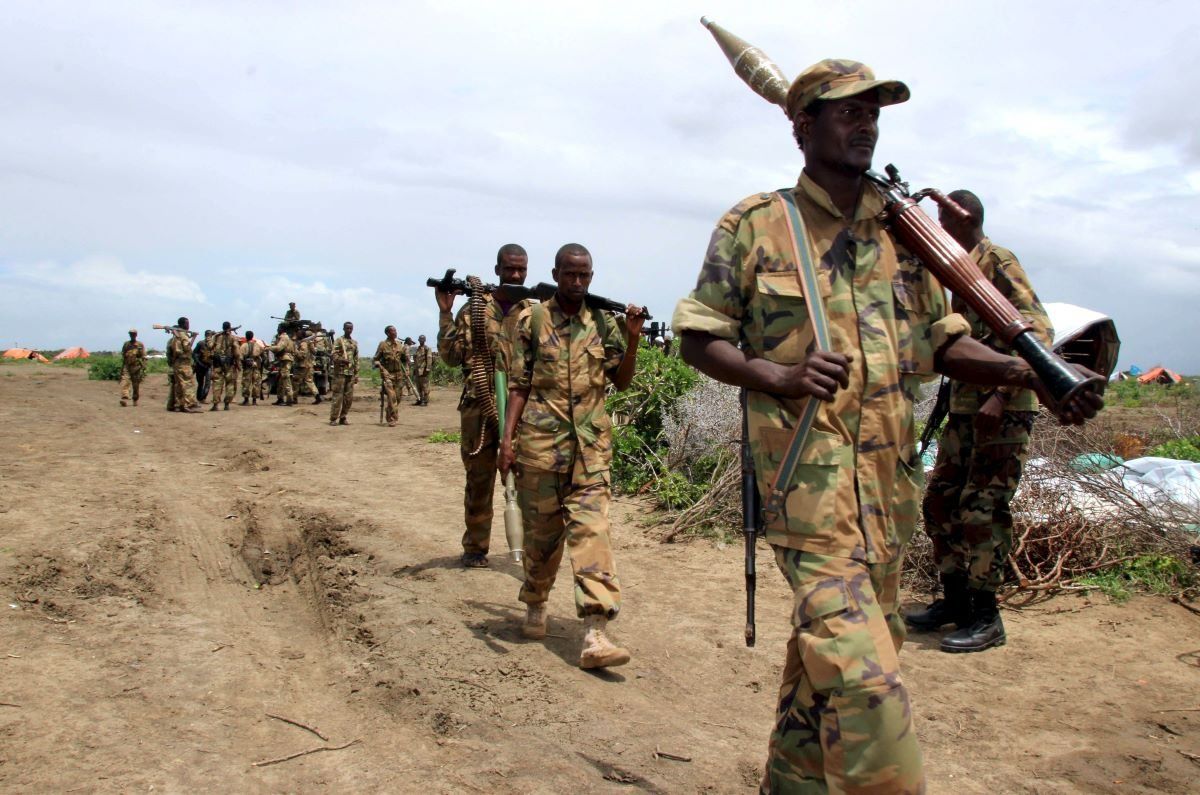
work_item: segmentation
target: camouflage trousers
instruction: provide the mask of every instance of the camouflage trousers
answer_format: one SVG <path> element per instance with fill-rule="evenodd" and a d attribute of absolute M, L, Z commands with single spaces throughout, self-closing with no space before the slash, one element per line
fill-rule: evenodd
<path fill-rule="evenodd" d="M 1009 553 L 1012 546 L 1012 519 L 1010 504 L 1018 485 L 1036 412 L 1005 411 L 997 434 L 981 443 L 976 441 L 972 414 L 951 413 L 941 437 L 935 466 L 930 475 L 923 505 L 926 531 L 932 540 L 935 563 L 942 574 L 966 573 L 970 589 L 996 591 L 1003 582 Z"/>
<path fill-rule="evenodd" d="M 417 375 L 416 380 L 417 396 L 420 401 L 427 403 L 429 395 L 429 374 Z"/>
<path fill-rule="evenodd" d="M 411 381 L 411 374 L 406 366 L 398 373 L 397 392 L 400 398 L 407 394 L 413 394 L 413 389 Z"/>
<path fill-rule="evenodd" d="M 792 624 L 762 793 L 924 793 L 924 774 L 907 691 L 900 678 L 898 652 L 906 632 L 898 609 L 901 560 L 879 565 L 775 546 L 776 561 L 793 591 Z"/>
<path fill-rule="evenodd" d="M 569 555 L 573 574 L 575 603 L 578 616 L 599 615 L 614 619 L 621 607 L 621 595 L 610 538 L 609 506 L 611 499 L 610 472 L 588 473 L 584 472 L 582 459 L 576 457 L 572 472 L 555 472 L 519 466 L 516 477 L 517 494 L 524 521 L 524 567 L 525 579 L 519 594 L 519 600 L 531 605 L 545 602 L 554 584 L 565 547 Z"/>
<path fill-rule="evenodd" d="M 233 401 L 236 393 L 237 379 L 237 371 L 233 366 L 227 367 L 214 366 L 211 371 L 213 383 L 212 390 L 212 402 L 214 406 L 223 402 L 227 404 Z"/>
<path fill-rule="evenodd" d="M 139 399 L 140 389 L 140 385 L 144 377 L 144 370 L 140 368 L 134 369 L 123 367 L 120 374 L 120 380 L 121 400 L 124 401 L 131 398 L 136 403 Z"/>
<path fill-rule="evenodd" d="M 314 379 L 314 366 L 310 363 L 308 364 L 298 365 L 293 368 L 292 378 L 294 395 L 299 396 L 316 396 L 317 390 Z"/>
<path fill-rule="evenodd" d="M 393 373 L 381 367 L 380 371 L 382 388 L 384 395 L 384 403 L 386 420 L 389 424 L 394 423 L 398 420 L 400 403 L 399 394 L 399 388 L 402 384 L 402 376 L 399 371 Z"/>
<path fill-rule="evenodd" d="M 197 406 L 195 378 L 191 362 L 173 367 L 169 379 L 169 386 L 166 410 L 171 411 L 176 409 L 183 410 Z"/>
<path fill-rule="evenodd" d="M 352 372 L 334 374 L 331 380 L 331 398 L 330 421 L 336 422 L 346 418 L 353 404 L 354 396 L 354 388 L 357 375 Z"/>
<path fill-rule="evenodd" d="M 243 367 L 242 374 L 241 393 L 244 399 L 251 399 L 258 400 L 263 398 L 262 379 L 262 374 L 261 367 L 257 366 L 251 367 Z"/>
<path fill-rule="evenodd" d="M 289 403 L 295 399 L 292 377 L 292 369 L 293 363 L 289 360 L 282 360 L 277 363 L 278 365 L 276 387 L 277 399 L 284 402 Z"/>
<path fill-rule="evenodd" d="M 465 553 L 478 553 L 486 555 L 489 551 L 493 512 L 493 498 L 498 471 L 497 466 L 498 441 L 492 431 L 487 431 L 488 437 L 476 456 L 471 455 L 480 445 L 480 439 L 485 427 L 483 406 L 478 402 L 464 398 L 460 405 L 460 453 L 466 476 L 464 496 L 464 511 L 465 531 L 462 537 L 462 546 Z"/>

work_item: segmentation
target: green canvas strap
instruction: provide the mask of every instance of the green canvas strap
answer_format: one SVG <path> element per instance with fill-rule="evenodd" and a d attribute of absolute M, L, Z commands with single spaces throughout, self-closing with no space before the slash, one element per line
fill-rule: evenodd
<path fill-rule="evenodd" d="M 808 306 L 809 317 L 813 328 L 816 351 L 830 351 L 830 335 L 816 270 L 811 259 L 805 227 L 790 189 L 776 192 L 785 211 L 790 241 L 797 266 L 797 278 Z M 786 499 L 786 493 L 820 406 L 820 401 L 810 395 L 805 403 L 789 444 L 763 506 L 763 515 L 767 522 L 773 522 L 782 512 Z"/>

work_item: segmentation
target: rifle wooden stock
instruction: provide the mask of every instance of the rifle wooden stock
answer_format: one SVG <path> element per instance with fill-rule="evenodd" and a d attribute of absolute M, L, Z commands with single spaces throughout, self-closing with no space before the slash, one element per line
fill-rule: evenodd
<path fill-rule="evenodd" d="M 1104 381 L 1098 377 L 1085 377 L 1051 351 L 1034 335 L 1032 325 L 985 277 L 967 252 L 943 229 L 918 207 L 917 200 L 930 195 L 940 206 L 967 219 L 970 214 L 939 192 L 931 190 L 922 191 L 912 197 L 893 166 L 889 165 L 887 177 L 869 170 L 865 175 L 880 191 L 885 201 L 887 217 L 898 238 L 930 271 L 943 285 L 960 298 L 1008 345 L 1027 362 L 1041 381 L 1056 409 L 1082 390 L 1103 391 Z"/>

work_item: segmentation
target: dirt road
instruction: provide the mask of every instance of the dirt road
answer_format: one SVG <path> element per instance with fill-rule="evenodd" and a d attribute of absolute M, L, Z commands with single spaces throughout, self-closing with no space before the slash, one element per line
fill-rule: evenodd
<path fill-rule="evenodd" d="M 373 395 L 359 400 L 346 429 L 327 426 L 325 406 L 241 408 L 192 416 L 164 412 L 165 377 L 152 377 L 139 408 L 119 408 L 116 384 L 86 381 L 84 371 L 21 363 L 0 366 L 0 414 L 6 451 L 0 461 L 0 791 L 55 791 L 660 792 L 752 792 L 759 776 L 787 632 L 788 594 L 761 552 L 758 648 L 742 646 L 741 552 L 705 542 L 660 546 L 652 518 L 636 501 L 614 508 L 617 560 L 627 602 L 613 633 L 635 653 L 632 664 L 608 673 L 585 673 L 575 666 L 581 637 L 565 569 L 550 602 L 550 637 L 542 644 L 519 637 L 518 567 L 508 561 L 499 520 L 490 571 L 458 569 L 462 474 L 455 445 L 427 443 L 432 431 L 457 428 L 454 393 L 439 389 L 428 408 L 405 407 L 397 429 L 379 427 Z M 1005 614 L 1011 645 L 980 655 L 942 655 L 931 636 L 913 636 L 902 653 L 933 793 L 1195 792 L 1200 762 L 1200 618 L 1162 600 L 1140 599 L 1122 607 L 1062 597 L 1037 610 Z M 302 750 L 350 746 L 256 767 Z M 270 715 L 308 725 L 326 739 Z"/>

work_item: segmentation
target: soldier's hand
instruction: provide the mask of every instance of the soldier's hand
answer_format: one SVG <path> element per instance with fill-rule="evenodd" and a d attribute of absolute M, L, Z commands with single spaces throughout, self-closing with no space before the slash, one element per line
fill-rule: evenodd
<path fill-rule="evenodd" d="M 844 354 L 833 352 L 814 351 L 807 356 L 804 362 L 796 365 L 781 365 L 783 372 L 775 392 L 786 397 L 797 398 L 808 396 L 827 402 L 833 401 L 838 388 L 847 388 L 849 381 L 849 367 L 853 358 Z"/>
<path fill-rule="evenodd" d="M 630 340 L 635 339 L 641 335 L 647 312 L 646 307 L 639 307 L 633 304 L 628 304 L 626 310 L 626 323 L 627 335 Z"/>
<path fill-rule="evenodd" d="M 976 415 L 973 422 L 974 429 L 977 440 L 989 439 L 995 435 L 1000 426 L 1006 402 L 1002 395 L 995 393 L 986 400 Z"/>
<path fill-rule="evenodd" d="M 511 440 L 505 439 L 501 441 L 498 452 L 497 462 L 498 468 L 502 476 L 507 476 L 514 462 L 514 456 L 512 448 Z"/>
<path fill-rule="evenodd" d="M 1056 406 L 1040 380 L 1035 380 L 1033 386 L 1043 404 L 1052 407 L 1061 425 L 1081 425 L 1096 415 L 1105 406 L 1102 395 L 1105 383 L 1102 376 L 1081 365 L 1071 365 L 1077 371 L 1086 378 L 1101 378 L 1099 389 L 1080 389 L 1066 403 Z"/>
<path fill-rule="evenodd" d="M 440 311 L 444 313 L 448 313 L 452 311 L 455 295 L 452 293 L 435 288 L 435 298 Z"/>

